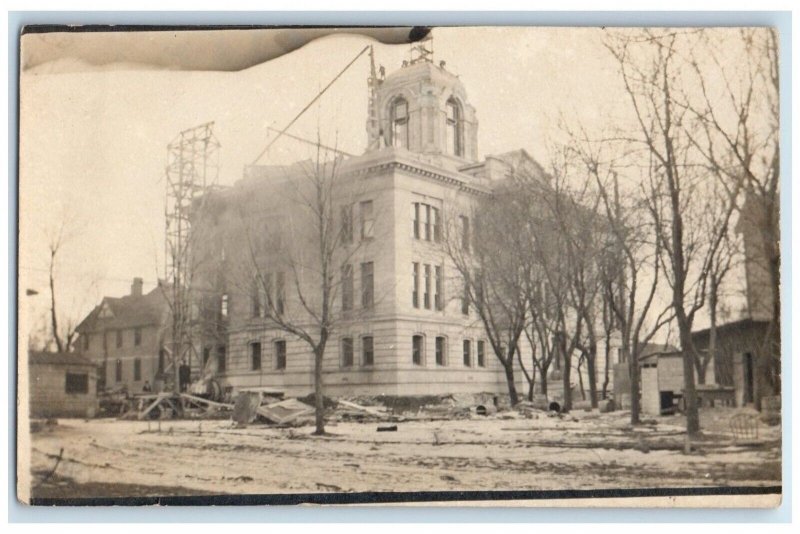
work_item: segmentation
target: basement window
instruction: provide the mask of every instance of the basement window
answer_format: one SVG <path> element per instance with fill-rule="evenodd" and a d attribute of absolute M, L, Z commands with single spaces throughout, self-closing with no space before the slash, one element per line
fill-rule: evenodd
<path fill-rule="evenodd" d="M 275 368 L 278 370 L 284 370 L 286 367 L 286 340 L 278 340 L 274 342 L 275 352 Z"/>
<path fill-rule="evenodd" d="M 346 337 L 342 339 L 342 351 L 341 366 L 347 368 L 353 366 L 354 355 L 353 338 Z"/>
<path fill-rule="evenodd" d="M 435 340 L 435 357 L 437 366 L 446 366 L 446 339 L 442 336 L 438 336 Z"/>
<path fill-rule="evenodd" d="M 362 361 L 364 366 L 372 366 L 374 363 L 374 353 L 373 336 L 366 336 L 362 338 Z"/>
<path fill-rule="evenodd" d="M 251 360 L 251 368 L 253 371 L 257 371 L 261 369 L 261 342 L 254 342 L 250 344 Z"/>
<path fill-rule="evenodd" d="M 477 363 L 478 367 L 486 367 L 485 356 L 485 340 L 477 340 Z"/>
<path fill-rule="evenodd" d="M 423 365 L 423 335 L 414 335 L 412 338 L 412 360 L 413 364 L 418 365 Z"/>

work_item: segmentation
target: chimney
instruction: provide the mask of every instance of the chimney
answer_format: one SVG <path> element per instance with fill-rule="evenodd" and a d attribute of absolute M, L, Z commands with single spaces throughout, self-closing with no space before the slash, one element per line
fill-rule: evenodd
<path fill-rule="evenodd" d="M 142 296 L 143 284 L 143 278 L 135 277 L 131 286 L 131 296 L 139 297 Z"/>

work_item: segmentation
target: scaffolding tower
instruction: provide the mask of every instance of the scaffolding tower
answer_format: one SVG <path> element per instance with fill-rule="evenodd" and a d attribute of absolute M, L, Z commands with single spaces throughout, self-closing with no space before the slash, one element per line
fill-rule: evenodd
<path fill-rule="evenodd" d="M 171 315 L 171 346 L 166 351 L 169 356 L 164 369 L 166 376 L 172 371 L 173 382 L 172 386 L 175 393 L 180 393 L 180 363 L 184 362 L 191 367 L 194 349 L 192 337 L 192 307 L 191 288 L 193 264 L 191 227 L 192 213 L 204 199 L 207 191 L 216 186 L 219 172 L 219 153 L 220 145 L 213 133 L 213 121 L 180 132 L 167 147 L 168 159 L 166 170 L 165 242 L 165 272 Z"/>

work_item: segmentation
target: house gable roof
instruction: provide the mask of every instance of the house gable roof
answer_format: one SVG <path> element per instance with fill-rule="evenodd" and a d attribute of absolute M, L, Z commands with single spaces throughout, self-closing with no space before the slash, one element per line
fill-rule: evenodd
<path fill-rule="evenodd" d="M 111 329 L 120 329 L 156 325 L 161 325 L 168 311 L 168 304 L 163 287 L 157 287 L 147 294 L 139 296 L 130 295 L 122 297 L 104 297 L 100 305 L 96 306 L 78 326 L 76 330 L 80 333 Z"/>

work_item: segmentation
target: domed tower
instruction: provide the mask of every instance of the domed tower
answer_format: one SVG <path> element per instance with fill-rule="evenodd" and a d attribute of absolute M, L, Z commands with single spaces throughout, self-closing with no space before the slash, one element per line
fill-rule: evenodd
<path fill-rule="evenodd" d="M 443 61 L 435 65 L 424 43 L 415 47 L 418 56 L 410 61 L 404 61 L 402 68 L 384 77 L 382 72 L 378 75 L 373 71 L 370 81 L 370 106 L 368 123 L 369 149 L 374 150 L 389 146 L 397 148 L 451 162 L 457 166 L 477 162 L 477 122 L 474 109 L 468 102 L 465 89 L 458 77 L 447 70 Z"/>

